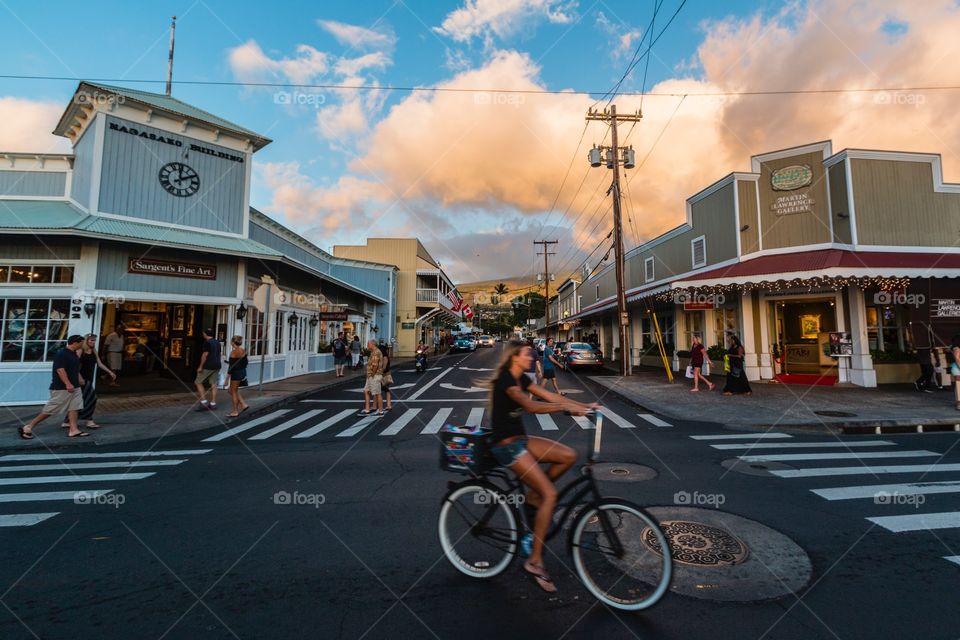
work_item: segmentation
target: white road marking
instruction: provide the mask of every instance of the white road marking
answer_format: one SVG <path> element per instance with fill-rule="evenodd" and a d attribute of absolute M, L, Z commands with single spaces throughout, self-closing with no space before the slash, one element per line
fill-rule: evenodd
<path fill-rule="evenodd" d="M 164 456 L 175 456 L 196 455 L 208 453 L 213 449 L 198 449 L 196 450 L 145 451 L 116 452 L 102 453 L 73 453 L 51 454 L 15 454 L 0 456 L 0 461 L 57 460 L 91 458 L 151 457 Z"/>
<path fill-rule="evenodd" d="M 590 430 L 595 429 L 595 424 L 591 420 L 584 416 L 572 416 L 574 420 L 582 429 L 586 430 Z"/>
<path fill-rule="evenodd" d="M 602 414 L 605 419 L 609 418 L 613 422 L 622 428 L 629 429 L 636 428 L 633 424 L 616 414 L 606 407 L 602 407 Z"/>
<path fill-rule="evenodd" d="M 672 427 L 673 425 L 662 420 L 651 414 L 639 413 L 637 415 L 651 424 L 657 427 Z"/>
<path fill-rule="evenodd" d="M 690 436 L 691 439 L 700 440 L 716 440 L 739 439 L 773 439 L 792 438 L 792 435 L 776 432 L 770 433 L 740 434 L 705 435 L 694 435 Z"/>
<path fill-rule="evenodd" d="M 0 466 L 0 473 L 5 473 L 27 471 L 57 471 L 112 468 L 131 468 L 179 465 L 187 460 L 183 459 L 176 459 L 174 460 L 128 461 L 81 463 L 49 464 L 27 465 Z"/>
<path fill-rule="evenodd" d="M 323 409 L 306 411 L 302 414 L 284 422 L 268 430 L 251 437 L 249 440 L 263 440 L 295 426 L 318 415 L 324 411 Z"/>
<path fill-rule="evenodd" d="M 873 475 L 899 473 L 926 473 L 956 471 L 960 471 L 960 464 L 931 464 L 929 465 L 900 465 L 878 466 L 836 467 L 791 470 L 773 470 L 769 473 L 785 478 L 819 477 L 839 475 L 854 475 L 869 474 Z"/>
<path fill-rule="evenodd" d="M 960 492 L 960 481 L 950 481 L 946 482 L 926 482 L 895 484 L 887 484 L 815 489 L 810 491 L 830 501 L 869 498 L 876 498 L 878 494 L 901 495 L 910 495 L 948 493 L 955 493 Z"/>
<path fill-rule="evenodd" d="M 338 422 L 348 416 L 355 415 L 356 411 L 352 409 L 346 409 L 306 430 L 291 437 L 294 439 L 308 438 L 320 432 Z"/>
<path fill-rule="evenodd" d="M 402 370 L 398 370 L 398 372 L 403 373 L 415 373 L 417 369 L 406 369 Z M 439 370 L 443 368 L 444 367 L 431 367 L 425 370 L 426 371 L 430 371 Z"/>
<path fill-rule="evenodd" d="M 944 560 L 945 559 L 956 564 L 960 565 L 960 556 L 944 556 Z"/>
<path fill-rule="evenodd" d="M 275 411 L 255 419 L 236 427 L 234 427 L 223 432 L 207 438 L 202 442 L 218 442 L 224 440 L 233 436 L 271 421 L 290 412 L 289 408 Z"/>
<path fill-rule="evenodd" d="M 393 391 L 411 387 L 415 386 L 415 383 L 405 383 L 401 384 L 390 385 L 391 392 Z M 347 389 L 346 391 L 358 393 L 363 393 L 364 388 L 359 388 L 355 389 Z"/>
<path fill-rule="evenodd" d="M 894 532 L 903 532 L 927 530 L 960 528 L 960 512 L 943 512 L 935 513 L 904 515 L 880 517 L 869 517 L 865 519 Z"/>
<path fill-rule="evenodd" d="M 560 430 L 553 418 L 548 414 L 535 414 L 538 421 L 541 427 L 545 431 L 549 431 Z"/>
<path fill-rule="evenodd" d="M 412 395 L 405 399 L 405 401 L 414 400 L 416 399 L 432 386 L 432 385 L 436 383 L 444 376 L 453 370 L 453 367 L 450 367 L 443 371 L 423 386 L 416 392 Z"/>
<path fill-rule="evenodd" d="M 57 515 L 60 512 L 53 512 L 51 513 L 17 514 L 15 515 L 0 515 L 0 527 L 20 527 L 31 526 Z"/>
<path fill-rule="evenodd" d="M 432 419 L 427 424 L 421 432 L 421 434 L 436 434 L 442 428 L 453 409 L 449 407 L 445 407 L 439 409 Z"/>
<path fill-rule="evenodd" d="M 493 371 L 496 369 L 486 368 L 473 368 L 461 366 L 458 368 L 465 371 L 488 372 Z"/>
<path fill-rule="evenodd" d="M 891 446 L 896 443 L 889 441 L 865 441 L 857 442 L 853 441 L 847 442 L 830 441 L 826 442 L 804 442 L 782 443 L 759 443 L 737 444 L 723 444 L 709 445 L 714 448 L 722 450 L 745 449 L 778 448 L 784 449 L 789 448 L 838 448 L 842 447 L 846 448 L 876 446 Z"/>
<path fill-rule="evenodd" d="M 423 410 L 420 408 L 413 408 L 406 411 L 386 429 L 379 434 L 382 436 L 390 436 L 395 435 L 401 431 L 416 415 Z"/>
<path fill-rule="evenodd" d="M 470 393 L 483 392 L 489 391 L 489 389 L 484 387 L 461 387 L 454 385 L 450 383 L 441 383 L 439 386 L 442 388 L 455 391 Z"/>
<path fill-rule="evenodd" d="M 373 412 L 373 414 L 363 417 L 351 427 L 337 434 L 337 437 L 350 437 L 359 433 L 371 424 L 382 417 Z"/>
<path fill-rule="evenodd" d="M 8 478 L 0 478 L 0 486 L 4 486 L 34 484 L 50 484 L 84 482 L 125 481 L 141 480 L 156 474 L 153 472 L 143 473 L 105 474 L 81 475 L 47 476 Z"/>
<path fill-rule="evenodd" d="M 74 502 L 79 492 L 75 491 L 61 491 L 59 492 L 37 492 L 15 493 L 0 494 L 0 503 L 44 501 L 57 501 L 64 500 Z M 82 492 L 83 495 L 92 499 L 111 493 L 115 489 L 105 489 L 103 490 L 86 490 Z"/>
<path fill-rule="evenodd" d="M 487 398 L 481 398 L 460 398 L 438 399 L 419 399 L 401 398 L 403 403 L 417 402 L 420 403 L 445 403 L 468 402 L 488 402 Z M 346 404 L 362 405 L 363 401 L 361 399 L 353 400 L 332 399 L 330 400 L 308 399 L 298 401 L 302 403 L 323 403 Z"/>
<path fill-rule="evenodd" d="M 484 412 L 484 407 L 479 407 L 477 408 L 472 408 L 470 412 L 466 421 L 465 426 L 472 427 L 480 426 Z"/>
<path fill-rule="evenodd" d="M 780 454 L 766 454 L 738 456 L 738 458 L 746 462 L 779 461 L 830 460 L 839 459 L 863 459 L 886 458 L 912 458 L 917 457 L 940 456 L 941 454 L 929 451 L 886 451 L 882 452 L 860 452 L 826 453 Z"/>

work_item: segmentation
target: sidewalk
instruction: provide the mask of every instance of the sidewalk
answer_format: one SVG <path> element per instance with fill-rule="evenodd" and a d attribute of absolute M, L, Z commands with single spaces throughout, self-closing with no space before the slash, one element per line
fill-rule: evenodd
<path fill-rule="evenodd" d="M 106 445 L 139 440 L 154 440 L 230 424 L 225 415 L 231 411 L 229 392 L 218 388 L 218 409 L 214 412 L 196 412 L 196 395 L 188 392 L 155 395 L 115 396 L 99 396 L 95 419 L 103 428 L 89 431 L 91 437 L 79 438 L 67 438 L 66 431 L 59 426 L 60 416 L 52 416 L 35 429 L 35 438 L 31 440 L 20 439 L 16 428 L 34 418 L 42 407 L 38 405 L 25 407 L 0 407 L 0 450 L 19 449 L 47 449 L 91 444 Z M 251 408 L 243 415 L 246 419 L 320 390 L 341 385 L 354 388 L 363 382 L 365 373 L 362 369 L 355 371 L 347 369 L 343 378 L 337 378 L 333 372 L 315 373 L 264 384 L 261 396 L 255 383 L 240 391 Z M 397 366 L 409 362 L 409 358 L 398 358 L 392 365 Z M 362 394 L 352 394 L 358 401 L 362 401 Z"/>
<path fill-rule="evenodd" d="M 667 382 L 663 371 L 635 367 L 633 376 L 626 378 L 615 376 L 595 376 L 590 379 L 651 412 L 671 419 L 719 423 L 729 429 L 804 428 L 843 431 L 873 431 L 878 427 L 916 430 L 916 426 L 934 427 L 938 430 L 960 430 L 960 412 L 956 409 L 952 389 L 923 394 L 906 385 L 890 385 L 869 389 L 854 386 L 812 387 L 761 382 L 751 382 L 752 396 L 723 396 L 720 392 L 724 384 L 724 375 L 712 375 L 711 379 L 718 389 L 709 393 L 704 386 L 699 393 L 690 392 L 692 385 L 681 373 L 672 384 Z"/>

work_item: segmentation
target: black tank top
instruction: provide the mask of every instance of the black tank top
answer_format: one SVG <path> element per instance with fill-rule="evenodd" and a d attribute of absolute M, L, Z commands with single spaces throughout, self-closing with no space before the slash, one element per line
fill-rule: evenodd
<path fill-rule="evenodd" d="M 85 381 L 92 381 L 96 374 L 97 364 L 97 355 L 92 351 L 91 353 L 81 353 L 80 358 L 80 371 Z"/>

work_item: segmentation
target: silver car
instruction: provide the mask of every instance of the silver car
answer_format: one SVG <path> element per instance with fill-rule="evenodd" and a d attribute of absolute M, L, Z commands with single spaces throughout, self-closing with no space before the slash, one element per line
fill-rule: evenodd
<path fill-rule="evenodd" d="M 489 335 L 481 335 L 478 340 L 478 347 L 493 347 L 495 342 L 493 337 Z"/>

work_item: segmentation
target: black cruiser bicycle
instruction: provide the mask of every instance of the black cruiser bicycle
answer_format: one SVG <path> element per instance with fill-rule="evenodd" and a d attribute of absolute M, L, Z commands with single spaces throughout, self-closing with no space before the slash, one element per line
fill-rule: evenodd
<path fill-rule="evenodd" d="M 603 603 L 622 610 L 641 610 L 651 607 L 666 593 L 672 577 L 672 560 L 668 543 L 659 525 L 642 507 L 626 500 L 602 496 L 592 471 L 600 446 L 603 419 L 601 411 L 595 411 L 596 427 L 586 463 L 580 467 L 580 476 L 571 481 L 559 494 L 553 523 L 547 535 L 548 541 L 567 529 L 567 547 L 578 576 L 588 591 Z M 446 556 L 456 569 L 473 578 L 493 578 L 508 568 L 519 553 L 522 538 L 532 531 L 533 514 L 522 508 L 524 495 L 521 484 L 508 469 L 497 466 L 484 452 L 484 434 L 474 431 L 447 431 L 442 435 L 441 466 L 447 470 L 473 474 L 471 479 L 448 483 L 449 489 L 442 501 L 438 521 L 440 543 Z"/>

